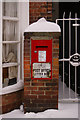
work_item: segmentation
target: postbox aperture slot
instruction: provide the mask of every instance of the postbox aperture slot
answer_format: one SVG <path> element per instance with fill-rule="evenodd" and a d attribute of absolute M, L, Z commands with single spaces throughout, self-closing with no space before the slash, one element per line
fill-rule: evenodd
<path fill-rule="evenodd" d="M 48 46 L 36 46 L 36 48 L 48 48 Z"/>

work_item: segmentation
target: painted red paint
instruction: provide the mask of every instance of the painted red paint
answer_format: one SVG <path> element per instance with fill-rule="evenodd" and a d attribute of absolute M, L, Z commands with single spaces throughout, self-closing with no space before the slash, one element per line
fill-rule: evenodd
<path fill-rule="evenodd" d="M 48 63 L 49 66 L 50 64 L 51 69 L 50 67 L 51 70 L 49 71 L 50 76 L 49 74 L 49 78 L 47 77 L 44 77 L 39 78 L 38 79 L 48 79 L 52 79 L 52 38 L 51 40 L 32 40 L 31 38 L 31 79 L 36 79 L 38 77 L 34 78 L 33 73 L 33 67 L 34 63 L 44 63 Z M 44 73 L 44 72 L 42 73 L 39 72 L 39 74 L 42 74 L 42 76 L 44 76 L 43 74 L 46 74 L 45 75 L 46 76 L 46 75 L 48 72 Z M 38 64 L 40 65 L 42 64 Z M 45 64 L 43 64 L 45 65 L 47 64 Z M 36 73 L 38 74 L 38 72 Z"/>

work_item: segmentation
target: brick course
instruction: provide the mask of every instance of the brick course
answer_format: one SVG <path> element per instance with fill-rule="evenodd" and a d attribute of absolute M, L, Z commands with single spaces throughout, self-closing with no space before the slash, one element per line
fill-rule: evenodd
<path fill-rule="evenodd" d="M 25 37 L 24 44 L 24 52 L 25 54 L 26 53 L 25 55 L 24 53 L 24 63 L 25 63 L 24 66 L 24 112 L 26 112 L 24 113 L 33 111 L 36 112 L 43 111 L 50 108 L 58 109 L 58 87 L 59 71 L 59 63 L 58 59 L 59 55 L 59 39 L 58 39 L 60 35 L 60 33 L 25 33 L 24 36 L 25 36 L 24 39 Z M 45 37 L 45 38 L 49 37 L 51 38 L 52 36 L 53 40 L 53 55 L 52 62 L 53 60 L 52 69 L 53 72 L 52 73 L 53 78 L 51 80 L 45 79 L 41 80 L 43 79 L 35 79 L 31 80 L 31 69 L 30 64 L 31 60 L 30 59 L 30 39 L 31 37 L 35 38 L 35 36 L 38 36 L 40 38 Z M 27 58 L 27 55 L 29 59 L 26 59 L 25 58 Z M 27 53 L 29 53 L 28 55 Z M 55 54 L 57 55 L 54 55 Z"/>
<path fill-rule="evenodd" d="M 43 17 L 47 19 L 49 21 L 54 21 L 52 20 L 53 16 L 52 9 L 53 9 L 52 4 L 52 2 L 30 2 L 29 5 L 29 11 L 30 15 L 29 13 L 30 24 L 36 21 L 40 18 Z"/>
<path fill-rule="evenodd" d="M 23 99 L 23 90 L 19 90 L 19 91 L 7 94 L 0 96 L 1 98 L 2 96 L 2 104 L 0 104 L 1 111 L 0 112 L 1 114 L 6 113 L 18 108 L 19 110 L 21 103 L 22 105 Z"/>

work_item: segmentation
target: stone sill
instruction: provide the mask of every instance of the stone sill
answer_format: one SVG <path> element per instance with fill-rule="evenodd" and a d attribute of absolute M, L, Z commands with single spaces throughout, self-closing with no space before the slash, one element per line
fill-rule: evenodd
<path fill-rule="evenodd" d="M 17 84 L 13 85 L 3 88 L 2 89 L 0 92 L 0 95 L 4 95 L 7 94 L 18 91 L 24 88 L 24 84 L 23 80 L 20 80 Z"/>

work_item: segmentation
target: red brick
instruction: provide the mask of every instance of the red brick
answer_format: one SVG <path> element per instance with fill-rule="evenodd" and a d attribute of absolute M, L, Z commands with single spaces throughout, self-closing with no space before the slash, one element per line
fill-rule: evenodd
<path fill-rule="evenodd" d="M 23 95 L 23 91 L 21 89 L 20 91 L 8 94 L 2 96 L 2 106 L 3 110 L 2 108 L 2 113 L 4 113 L 8 112 L 12 110 L 14 110 L 14 108 L 19 108 L 22 102 L 23 97 L 22 93 Z"/>
<path fill-rule="evenodd" d="M 26 74 L 30 74 L 30 70 L 24 70 L 25 75 Z"/>
<path fill-rule="evenodd" d="M 31 80 L 31 78 L 24 78 L 24 82 L 30 82 Z"/>
<path fill-rule="evenodd" d="M 37 95 L 27 95 L 28 99 L 37 99 Z"/>
<path fill-rule="evenodd" d="M 25 61 L 24 59 L 24 66 L 26 64 L 30 64 L 30 61 Z"/>
<path fill-rule="evenodd" d="M 26 90 L 37 90 L 37 87 L 26 87 Z"/>
<path fill-rule="evenodd" d="M 25 74 L 25 71 L 24 74 L 24 78 L 27 78 L 28 77 L 29 79 L 30 75 L 31 74 Z"/>
<path fill-rule="evenodd" d="M 46 91 L 45 94 L 48 95 L 53 95 L 57 93 L 57 90 L 53 90 L 55 91 Z"/>
<path fill-rule="evenodd" d="M 52 99 L 57 99 L 58 101 L 58 94 L 53 94 L 52 97 Z"/>
<path fill-rule="evenodd" d="M 55 53 L 59 53 L 59 49 L 53 49 L 54 54 Z"/>
<path fill-rule="evenodd" d="M 25 64 L 24 67 L 24 69 L 26 69 L 30 70 L 30 64 Z M 25 73 L 25 70 L 24 71 Z"/>
<path fill-rule="evenodd" d="M 45 82 L 50 82 L 52 80 L 48 79 L 38 79 L 38 82 L 47 83 Z"/>
<path fill-rule="evenodd" d="M 39 81 L 36 79 L 32 79 L 32 81 L 31 79 L 32 83 L 37 83 Z"/>
<path fill-rule="evenodd" d="M 24 45 L 24 49 L 30 49 L 30 43 L 25 43 Z M 27 42 L 26 39 L 25 41 Z"/>
<path fill-rule="evenodd" d="M 30 86 L 30 82 L 24 82 L 24 86 Z"/>
<path fill-rule="evenodd" d="M 57 57 L 56 58 L 60 55 L 57 53 L 53 53 L 53 57 Z"/>
<path fill-rule="evenodd" d="M 59 59 L 57 58 L 53 58 L 53 65 L 55 66 L 59 66 Z"/>
<path fill-rule="evenodd" d="M 24 56 L 24 61 L 29 60 L 30 60 L 30 56 L 26 56 L 25 58 Z"/>
<path fill-rule="evenodd" d="M 59 39 L 53 39 L 53 47 L 55 42 L 56 45 L 56 43 L 59 44 Z"/>
<path fill-rule="evenodd" d="M 54 74 L 60 75 L 59 74 L 59 70 L 57 69 L 55 70 L 54 68 L 53 73 Z"/>
<path fill-rule="evenodd" d="M 53 70 L 55 70 L 59 69 L 59 68 L 58 64 L 57 66 L 53 65 Z"/>
<path fill-rule="evenodd" d="M 48 11 L 51 11 L 52 13 L 52 6 L 50 7 L 48 7 Z"/>
<path fill-rule="evenodd" d="M 31 91 L 31 94 L 39 95 L 40 94 L 44 94 L 44 91 Z"/>
<path fill-rule="evenodd" d="M 30 91 L 26 91 L 24 88 L 24 96 L 31 94 L 30 93 Z"/>
<path fill-rule="evenodd" d="M 40 82 L 36 83 L 32 83 L 32 86 L 44 86 L 44 83 L 38 83 Z"/>
<path fill-rule="evenodd" d="M 55 48 L 59 49 L 59 44 L 55 44 L 54 43 L 53 48 Z"/>
<path fill-rule="evenodd" d="M 36 109 L 37 105 L 36 103 L 32 104 L 34 103 L 27 103 L 27 107 L 29 108 L 30 107 L 35 107 Z"/>
<path fill-rule="evenodd" d="M 30 53 L 29 52 L 25 52 L 24 55 L 25 56 L 30 56 Z"/>
<path fill-rule="evenodd" d="M 47 9 L 45 8 L 41 9 L 42 14 L 43 13 L 46 13 Z"/>
<path fill-rule="evenodd" d="M 54 74 L 53 73 L 53 78 L 59 79 L 59 75 L 57 74 L 58 75 Z"/>
<path fill-rule="evenodd" d="M 49 95 L 39 95 L 38 98 L 41 99 L 51 99 L 51 96 Z"/>
<path fill-rule="evenodd" d="M 56 85 L 56 83 L 52 82 L 54 83 L 46 83 L 46 86 L 51 86 L 51 87 Z"/>
<path fill-rule="evenodd" d="M 37 89 L 43 91 L 46 90 L 44 91 L 51 90 L 53 89 L 51 87 L 40 87 Z"/>
<path fill-rule="evenodd" d="M 32 103 L 44 103 L 44 100 L 42 99 L 43 100 L 39 99 L 34 99 L 36 100 L 32 100 L 31 99 Z"/>

